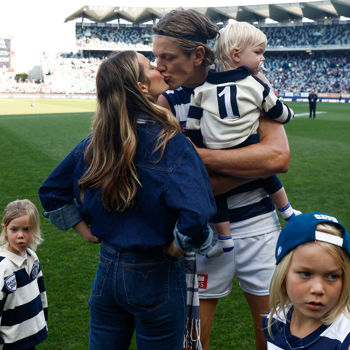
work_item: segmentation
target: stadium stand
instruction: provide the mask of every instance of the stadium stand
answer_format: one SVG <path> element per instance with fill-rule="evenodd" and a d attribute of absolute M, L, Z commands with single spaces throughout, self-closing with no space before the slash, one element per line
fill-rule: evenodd
<path fill-rule="evenodd" d="M 291 92 L 296 93 L 306 92 L 316 85 L 319 93 L 350 93 L 350 60 L 349 55 L 344 55 L 344 50 L 350 48 L 350 22 L 336 23 L 323 23 L 281 26 L 259 26 L 268 36 L 268 45 L 265 65 L 268 70 L 266 74 L 273 86 L 281 97 Z M 64 81 L 67 89 L 71 93 L 74 88 L 81 92 L 91 92 L 94 88 L 94 74 L 101 60 L 111 51 L 117 51 L 127 49 L 132 49 L 146 53 L 150 53 L 151 47 L 151 26 L 145 27 L 120 26 L 111 24 L 104 25 L 92 23 L 84 24 L 76 23 L 76 35 L 77 45 L 82 51 L 81 56 L 58 55 L 50 64 L 50 75 L 46 75 L 45 81 L 50 81 L 52 85 L 59 85 L 59 81 Z M 93 54 L 99 58 L 92 58 Z M 58 83 L 53 83 L 54 78 Z"/>
<path fill-rule="evenodd" d="M 325 46 L 337 47 L 341 48 L 346 47 L 350 48 L 350 22 L 341 23 L 333 22 L 324 24 L 318 23 L 313 24 L 307 23 L 303 23 L 298 25 L 294 24 L 286 26 L 257 26 L 268 36 L 268 50 L 280 48 L 287 49 L 297 48 L 310 49 L 322 48 Z M 152 45 L 151 46 L 152 25 L 142 28 L 108 24 L 104 25 L 91 23 L 84 24 L 76 23 L 76 38 L 78 47 L 85 50 L 106 50 L 111 49 L 116 50 L 134 47 L 142 51 L 151 51 Z"/>
<path fill-rule="evenodd" d="M 265 57 L 266 74 L 279 96 L 288 100 L 305 100 L 310 89 L 316 87 L 320 99 L 349 102 L 350 94 L 350 20 L 340 20 L 339 11 L 350 17 L 350 6 L 336 9 L 337 2 L 330 0 L 335 10 L 326 10 L 325 2 L 329 7 L 330 1 L 322 1 L 318 7 L 306 4 L 300 7 L 299 12 L 290 4 L 282 8 L 277 5 L 244 6 L 234 12 L 233 8 L 206 8 L 200 9 L 221 27 L 228 19 L 244 20 L 252 22 L 267 35 L 268 45 Z M 111 52 L 129 49 L 140 51 L 152 59 L 152 25 L 148 21 L 154 21 L 169 9 L 94 7 L 85 6 L 66 19 L 66 21 L 81 18 L 76 24 L 76 43 L 78 52 L 49 56 L 44 53 L 42 57 L 43 83 L 39 84 L 29 83 L 21 83 L 11 87 L 6 86 L 7 91 L 29 90 L 42 93 L 83 94 L 95 94 L 95 76 L 99 63 Z M 267 23 L 263 20 L 267 17 L 284 20 L 279 23 Z M 305 15 L 315 21 L 305 22 L 301 20 Z M 128 23 L 120 23 L 121 19 L 128 20 Z M 267 16 L 266 8 L 270 11 Z"/>
<path fill-rule="evenodd" d="M 342 22 L 326 22 L 293 24 L 286 26 L 282 26 L 278 27 L 274 26 L 258 26 L 266 35 L 268 39 L 268 45 L 270 49 L 277 48 L 286 48 L 290 49 L 294 48 L 315 49 L 321 49 L 328 46 L 332 48 L 341 48 L 346 47 L 350 48 L 350 22 L 346 21 Z"/>
<path fill-rule="evenodd" d="M 342 92 L 346 93 L 350 93 L 350 57 L 327 51 L 316 51 L 311 54 L 303 52 L 290 52 L 279 54 L 268 52 L 266 55 L 265 67 L 269 70 L 265 73 L 272 85 L 279 93 L 308 91 L 316 86 L 318 91 L 322 93 Z"/>
<path fill-rule="evenodd" d="M 108 24 L 103 26 L 95 24 L 87 24 L 76 23 L 76 39 L 77 47 L 86 50 L 112 50 L 117 51 L 129 49 L 133 49 L 139 51 L 151 51 L 152 49 L 151 39 L 152 31 L 152 25 L 141 27 L 137 27 L 122 25 L 112 25 Z"/>

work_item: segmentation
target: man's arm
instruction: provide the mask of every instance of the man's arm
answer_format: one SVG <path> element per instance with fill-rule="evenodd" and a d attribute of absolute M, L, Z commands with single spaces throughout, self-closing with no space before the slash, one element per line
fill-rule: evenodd
<path fill-rule="evenodd" d="M 210 181 L 214 195 L 217 196 L 225 193 L 239 186 L 247 183 L 253 180 L 250 178 L 241 178 L 232 176 L 228 176 L 215 174 L 209 174 L 210 176 Z"/>
<path fill-rule="evenodd" d="M 279 173 L 288 172 L 290 153 L 288 141 L 283 125 L 268 119 L 260 118 L 259 132 L 260 142 L 243 148 L 227 150 L 217 150 L 201 148 L 196 148 L 209 172 L 212 173 L 218 173 L 224 175 L 248 178 L 264 177 Z"/>
<path fill-rule="evenodd" d="M 259 143 L 242 148 L 233 150 L 213 150 L 202 148 L 196 148 L 210 174 L 210 179 L 214 194 L 217 195 L 224 193 L 231 189 L 248 182 L 255 178 L 266 177 L 278 173 L 287 172 L 289 164 L 289 149 L 288 140 L 283 127 L 280 123 L 275 122 L 268 119 L 260 118 L 259 135 L 260 139 Z M 161 94 L 156 103 L 170 110 L 170 106 L 166 98 Z M 258 76 L 262 79 L 265 77 Z"/>

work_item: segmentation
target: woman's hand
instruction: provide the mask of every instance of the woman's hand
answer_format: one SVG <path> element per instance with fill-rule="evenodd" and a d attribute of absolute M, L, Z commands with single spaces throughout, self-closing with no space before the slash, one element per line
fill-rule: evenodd
<path fill-rule="evenodd" d="M 166 254 L 167 254 L 174 257 L 181 257 L 184 253 L 184 251 L 179 248 L 176 244 L 174 240 L 173 240 L 165 250 Z"/>
<path fill-rule="evenodd" d="M 95 243 L 96 244 L 101 242 L 100 239 L 92 234 L 91 231 L 90 227 L 88 226 L 86 222 L 82 221 L 73 227 L 73 228 L 83 239 L 91 243 Z"/>

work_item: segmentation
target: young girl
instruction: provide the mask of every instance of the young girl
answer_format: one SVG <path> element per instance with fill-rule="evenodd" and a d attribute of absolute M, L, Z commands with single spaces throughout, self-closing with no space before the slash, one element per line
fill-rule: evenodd
<path fill-rule="evenodd" d="M 35 346 L 47 338 L 47 298 L 41 269 L 37 255 L 33 251 L 42 240 L 40 231 L 38 210 L 31 201 L 24 199 L 11 202 L 5 208 L 2 221 L 2 231 L 0 239 L 1 246 L 0 251 L 0 344 L 0 349 L 35 349 Z"/>
<path fill-rule="evenodd" d="M 268 349 L 302 349 L 315 350 L 350 349 L 350 326 L 349 309 L 350 287 L 350 252 L 349 233 L 345 228 L 335 217 L 317 212 L 297 216 L 290 220 L 280 234 L 276 248 L 276 268 L 270 285 L 270 301 L 271 313 L 264 317 L 263 323 Z"/>

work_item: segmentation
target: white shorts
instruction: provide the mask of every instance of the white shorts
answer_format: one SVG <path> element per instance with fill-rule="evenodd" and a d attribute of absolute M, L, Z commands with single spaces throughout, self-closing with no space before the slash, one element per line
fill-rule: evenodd
<path fill-rule="evenodd" d="M 234 277 L 238 278 L 241 289 L 245 292 L 258 296 L 262 296 L 269 295 L 269 287 L 271 278 L 275 268 L 275 247 L 280 230 L 256 236 L 234 240 L 234 247 L 233 251 L 222 254 L 221 256 L 209 259 L 204 256 L 197 255 L 197 268 L 200 299 L 221 298 L 229 294 L 232 288 L 232 281 Z"/>

